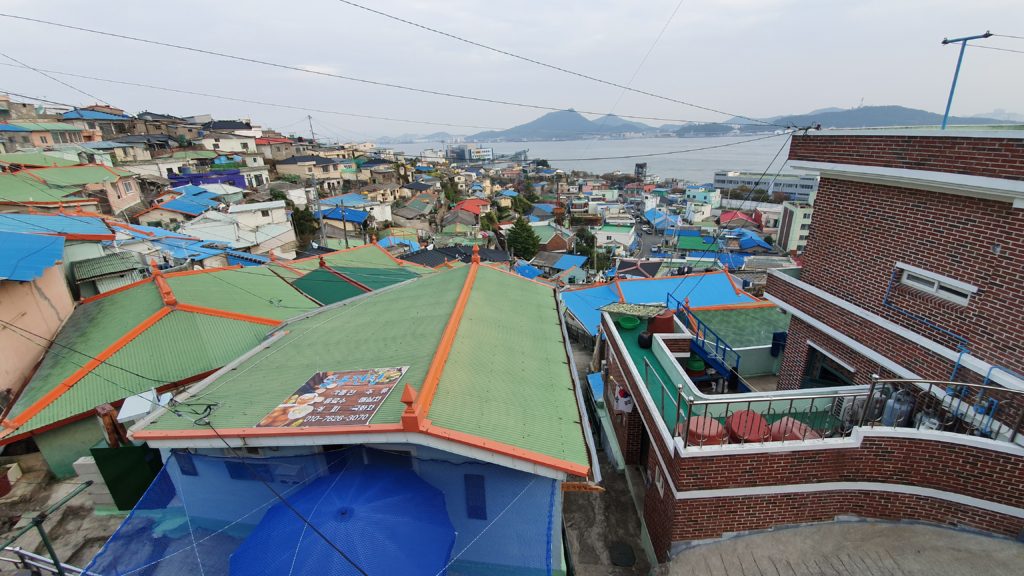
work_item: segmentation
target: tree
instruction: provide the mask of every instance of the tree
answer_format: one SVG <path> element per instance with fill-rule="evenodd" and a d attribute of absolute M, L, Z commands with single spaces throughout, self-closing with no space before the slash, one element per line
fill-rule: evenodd
<path fill-rule="evenodd" d="M 772 235 L 767 235 L 763 238 L 765 242 L 770 245 L 774 245 L 774 239 Z"/>
<path fill-rule="evenodd" d="M 499 221 L 496 212 L 493 210 L 486 213 L 481 216 L 481 230 L 487 231 L 498 230 L 499 226 Z"/>
<path fill-rule="evenodd" d="M 548 161 L 544 159 L 538 159 L 533 161 L 534 166 L 541 168 L 550 169 L 550 165 Z"/>
<path fill-rule="evenodd" d="M 442 180 L 442 188 L 445 198 L 448 203 L 453 204 L 458 201 L 459 194 L 458 193 L 458 188 L 453 178 L 449 177 Z"/>
<path fill-rule="evenodd" d="M 540 238 L 524 218 L 518 218 L 509 232 L 507 238 L 509 248 L 516 257 L 528 260 L 532 259 L 539 250 L 540 242 Z"/>
<path fill-rule="evenodd" d="M 312 213 L 309 209 L 302 209 L 292 211 L 292 222 L 297 236 L 302 237 L 310 236 L 316 231 L 316 221 Z"/>
<path fill-rule="evenodd" d="M 574 253 L 582 255 L 592 256 L 596 241 L 594 234 L 585 226 L 579 226 L 575 232 L 576 240 L 574 249 Z"/>

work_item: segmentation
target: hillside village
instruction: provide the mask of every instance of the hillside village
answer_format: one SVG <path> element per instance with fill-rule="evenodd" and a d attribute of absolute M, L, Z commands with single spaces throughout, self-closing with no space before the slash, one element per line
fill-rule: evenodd
<path fill-rule="evenodd" d="M 657 178 L 640 162 L 632 173 L 593 174 L 553 169 L 545 159 L 501 157 L 478 143 L 409 152 L 364 142 L 337 144 L 317 137 L 314 117 L 301 134 L 261 125 L 254 119 L 133 112 L 101 104 L 66 107 L 0 96 L 0 448 L 0 538 L 19 539 L 16 562 L 68 566 L 68 574 L 284 574 L 352 564 L 371 574 L 571 574 L 578 568 L 620 566 L 643 574 L 669 567 L 693 546 L 743 533 L 847 518 L 932 523 L 1015 539 L 1024 531 L 1024 506 L 1017 486 L 1024 469 L 1024 361 L 1019 352 L 1024 258 L 1024 137 L 1011 130 L 781 130 L 776 136 L 801 174 L 751 173 L 709 165 L 707 183 Z M 588 553 L 587 538 L 601 540 L 616 552 Z M 591 526 L 579 520 L 604 509 Z"/>

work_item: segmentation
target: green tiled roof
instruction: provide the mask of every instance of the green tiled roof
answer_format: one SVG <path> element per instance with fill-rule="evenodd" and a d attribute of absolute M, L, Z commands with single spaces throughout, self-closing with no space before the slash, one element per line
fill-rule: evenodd
<path fill-rule="evenodd" d="M 80 131 L 83 129 L 70 124 L 55 122 L 41 122 L 43 123 L 31 122 L 15 121 L 6 123 L 24 128 L 25 128 L 31 131 L 47 131 L 51 132 L 58 131 Z"/>
<path fill-rule="evenodd" d="M 162 307 L 162 301 L 156 287 L 150 283 L 135 288 L 113 294 L 91 302 L 79 305 L 57 335 L 52 350 L 43 357 L 39 367 L 11 410 L 10 415 L 15 416 L 23 411 L 70 376 L 91 358 L 101 353 L 120 338 Z M 52 422 L 75 414 L 61 412 L 42 419 Z M 38 420 L 47 413 L 47 409 L 33 420 Z"/>
<path fill-rule="evenodd" d="M 0 174 L 0 201 L 21 202 L 57 202 L 67 200 L 79 192 L 76 190 L 51 187 L 32 178 L 26 174 L 19 173 L 15 174 Z"/>
<path fill-rule="evenodd" d="M 167 282 L 178 302 L 236 313 L 279 320 L 290 318 L 317 307 L 315 303 L 302 295 L 284 280 L 265 267 L 247 267 L 203 273 L 168 277 Z"/>
<path fill-rule="evenodd" d="M 293 282 L 294 287 L 325 305 L 336 303 L 365 293 L 363 290 L 325 269 L 317 269 L 298 279 Z"/>
<path fill-rule="evenodd" d="M 324 243 L 324 247 L 335 250 L 341 250 L 346 249 L 345 240 L 336 238 L 327 238 Z M 356 237 L 353 233 L 348 240 L 348 248 L 358 247 L 367 244 L 361 237 Z"/>
<path fill-rule="evenodd" d="M 558 232 L 552 225 L 547 224 L 542 226 L 536 226 L 532 227 L 533 231 L 537 234 L 540 239 L 540 243 L 544 244 L 550 241 Z"/>
<path fill-rule="evenodd" d="M 93 409 L 100 404 L 116 401 L 167 383 L 176 382 L 220 367 L 253 347 L 263 339 L 271 327 L 242 321 L 181 311 L 173 311 L 113 355 L 106 363 L 96 368 L 22 427 L 20 432 L 46 425 Z"/>
<path fill-rule="evenodd" d="M 589 465 L 553 290 L 481 265 L 428 416 L 436 425 L 540 453 L 577 464 Z"/>
<path fill-rule="evenodd" d="M 211 159 L 216 157 L 220 154 L 214 151 L 196 150 L 189 150 L 185 151 L 173 152 L 172 158 L 177 159 L 183 159 L 187 160 L 194 159 Z"/>
<path fill-rule="evenodd" d="M 720 249 L 717 243 L 707 244 L 702 236 L 679 236 L 677 242 L 677 246 L 679 249 L 692 251 L 716 252 Z"/>
<path fill-rule="evenodd" d="M 397 267 L 385 268 L 377 267 L 373 268 L 342 266 L 334 266 L 334 270 L 357 282 L 366 286 L 372 290 L 375 290 L 418 277 L 418 274 L 412 271 L 407 267 Z"/>
<path fill-rule="evenodd" d="M 597 231 L 600 232 L 627 233 L 635 229 L 631 226 L 627 226 L 606 224 L 600 227 Z"/>
<path fill-rule="evenodd" d="M 325 263 L 332 268 L 357 267 L 362 268 L 389 269 L 395 269 L 399 268 L 410 271 L 418 275 L 434 273 L 431 269 L 407 263 L 399 264 L 375 244 L 371 244 L 351 250 L 330 253 L 323 256 Z M 300 270 L 312 271 L 320 266 L 319 259 L 314 257 L 291 263 L 291 267 Z"/>
<path fill-rule="evenodd" d="M 59 186 L 63 187 L 82 186 L 89 184 L 115 181 L 122 177 L 134 176 L 133 173 L 118 169 L 94 165 L 87 165 L 62 168 L 45 168 L 33 169 L 26 171 L 45 181 L 49 186 Z"/>
<path fill-rule="evenodd" d="M 0 162 L 31 166 L 73 166 L 79 164 L 79 162 L 65 159 L 60 157 L 37 152 L 18 152 L 14 153 L 0 154 Z"/>
<path fill-rule="evenodd" d="M 318 370 L 339 370 L 397 366 L 411 366 L 401 382 L 419 390 L 466 275 L 468 267 L 430 276 L 386 292 L 372 293 L 365 298 L 290 324 L 287 333 L 276 342 L 253 356 L 197 394 L 204 402 L 219 403 L 209 422 L 220 429 L 252 427 Z M 392 393 L 380 408 L 371 423 L 397 423 L 404 408 L 400 401 L 401 393 Z M 164 412 L 147 430 L 188 430 L 199 428 L 191 422 Z M 411 306 L 410 297 L 431 305 Z"/>
<path fill-rule="evenodd" d="M 145 269 L 146 267 L 141 261 L 138 253 L 128 251 L 105 255 L 101 257 L 82 260 L 74 263 L 72 267 L 74 277 L 79 282 L 90 279 L 129 271 L 137 269 Z"/>
<path fill-rule="evenodd" d="M 778 307 L 741 308 L 721 310 L 695 311 L 695 315 L 706 324 L 723 340 L 735 349 L 756 346 L 770 346 L 774 332 L 787 332 L 791 316 L 782 312 Z"/>

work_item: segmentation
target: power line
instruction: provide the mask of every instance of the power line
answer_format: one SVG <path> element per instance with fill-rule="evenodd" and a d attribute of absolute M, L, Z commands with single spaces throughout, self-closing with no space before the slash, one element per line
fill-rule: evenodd
<path fill-rule="evenodd" d="M 786 139 L 776 153 L 768 165 L 748 192 L 746 196 L 740 205 L 741 209 L 745 203 L 749 201 L 757 187 L 767 174 L 769 170 L 791 139 L 792 133 L 788 133 Z M 706 274 L 699 276 L 697 281 L 687 292 L 682 298 L 674 297 L 679 302 L 683 302 L 688 298 L 704 279 Z M 716 244 L 724 233 L 725 227 L 719 229 L 713 237 L 714 242 L 711 244 Z M 674 294 L 687 278 L 683 277 L 679 282 L 668 294 Z M 778 172 L 773 180 L 778 177 L 788 161 L 788 158 L 780 167 Z"/>
<path fill-rule="evenodd" d="M 721 110 L 669 97 L 638 89 L 578 72 L 484 44 L 450 33 L 359 4 L 350 0 L 337 0 L 344 4 L 366 11 L 461 42 L 550 69 L 635 93 L 723 115 L 736 117 L 767 125 L 776 125 L 766 121 L 729 113 Z M 672 16 L 679 9 L 680 2 Z"/>
<path fill-rule="evenodd" d="M 117 80 L 68 72 L 49 70 L 43 70 L 52 74 L 149 89 L 174 93 L 204 97 L 271 107 L 343 116 L 423 125 L 490 130 L 498 129 L 494 127 L 416 120 L 411 119 L 334 111 L 287 104 L 263 101 L 208 93 L 129 81 Z M 13 95 L 36 100 L 45 101 L 44 99 L 16 94 L 8 92 Z M 1 66 L 20 67 L 13 64 L 0 63 Z M 73 107 L 75 106 L 62 103 L 49 102 Z"/>
<path fill-rule="evenodd" d="M 31 66 L 5 53 L 0 52 L 0 55 L 12 61 L 25 68 L 30 69 L 43 76 L 97 101 L 108 106 L 109 103 L 101 99 L 70 84 L 52 76 L 45 71 Z"/>
<path fill-rule="evenodd" d="M 259 479 L 269 491 L 308 527 L 312 530 L 361 574 L 368 576 L 365 571 L 337 546 L 310 521 L 296 509 L 255 470 L 251 466 L 243 455 L 239 455 L 234 449 L 213 425 L 209 423 L 208 417 L 212 411 L 213 405 L 205 404 L 203 412 L 189 411 L 193 415 L 198 417 L 192 422 L 197 425 L 205 425 L 224 443 L 228 450 L 248 468 L 253 477 Z M 158 408 L 167 408 L 169 412 L 180 418 L 187 418 L 175 410 L 161 405 L 155 401 L 141 397 Z M 138 393 L 114 381 L 97 374 L 101 378 L 130 393 L 134 396 Z M 17 328 L 44 340 L 48 339 L 4 321 L 0 320 L 4 324 Z M 199 406 L 180 403 L 176 403 L 175 406 L 197 407 Z M 42 345 L 32 341 L 23 335 L 18 335 L 32 343 L 42 347 Z M 96 358 L 80 353 L 94 360 L 102 361 Z M 148 377 L 142 377 L 151 380 Z"/>
<path fill-rule="evenodd" d="M 972 48 L 977 48 L 1007 52 L 1015 53 L 1024 54 L 1024 51 L 1020 50 L 1016 50 L 998 47 L 986 46 L 975 44 L 967 44 Z"/>
<path fill-rule="evenodd" d="M 0 17 L 4 17 L 100 35 L 171 48 L 281 69 L 350 81 L 375 86 L 478 102 L 549 111 L 565 111 L 566 107 L 555 107 L 466 95 L 361 78 L 273 62 L 259 59 L 142 38 L 22 16 L 0 13 Z M 702 121 L 639 116 L 622 114 L 621 117 L 676 122 L 684 122 L 707 123 Z M 582 114 L 600 115 L 600 112 L 576 110 Z M 763 121 L 751 119 L 753 121 L 764 123 Z"/>
<path fill-rule="evenodd" d="M 993 37 L 1000 37 L 1009 38 L 1013 39 L 1024 40 L 1024 36 L 1011 35 L 1001 34 L 992 34 Z"/>
<path fill-rule="evenodd" d="M 728 147 L 756 141 L 769 139 L 791 134 L 790 131 L 782 134 L 773 134 L 730 143 L 664 152 L 650 153 L 630 155 L 584 158 L 562 158 L 546 159 L 550 162 L 591 161 L 625 159 L 664 156 Z"/>

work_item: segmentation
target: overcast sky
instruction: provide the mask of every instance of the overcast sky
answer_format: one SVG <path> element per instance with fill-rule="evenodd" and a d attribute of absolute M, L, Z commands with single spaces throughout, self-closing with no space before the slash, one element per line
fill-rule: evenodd
<path fill-rule="evenodd" d="M 1015 0 L 685 0 L 631 86 L 737 114 L 760 117 L 805 112 L 821 107 L 896 104 L 942 113 L 958 49 L 940 44 L 941 38 L 993 32 L 1024 37 L 1024 1 Z M 564 108 L 705 121 L 724 120 L 721 115 L 630 93 L 480 49 L 331 0 L 216 2 L 201 0 L 147 1 L 5 0 L 0 11 L 385 82 L 482 97 Z M 3 18 L 1 52 L 38 68 L 334 111 L 504 129 L 537 117 L 542 111 L 460 100 L 367 85 Z M 627 83 L 679 0 L 356 0 L 374 8 L 487 44 L 614 82 Z M 179 115 L 209 113 L 226 120 L 241 117 L 284 131 L 306 131 L 303 112 L 59 76 L 70 83 L 133 114 L 143 110 Z M 971 115 L 1002 108 L 1023 114 L 1024 54 L 968 48 L 952 114 Z M 467 134 L 479 129 L 434 127 L 313 112 L 317 133 L 346 140 L 439 130 Z M 0 90 L 84 105 L 92 103 L 86 96 L 29 70 L 0 67 Z M 1024 40 L 992 38 L 984 44 L 1024 51 Z"/>

